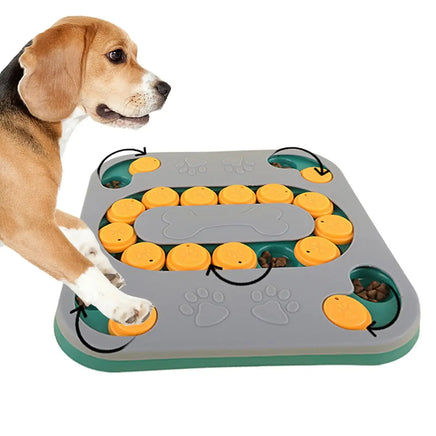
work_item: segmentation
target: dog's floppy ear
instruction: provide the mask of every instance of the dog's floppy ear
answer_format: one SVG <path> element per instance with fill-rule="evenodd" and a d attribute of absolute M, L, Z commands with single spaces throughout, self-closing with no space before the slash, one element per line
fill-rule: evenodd
<path fill-rule="evenodd" d="M 19 60 L 21 66 L 24 70 L 24 74 L 18 85 L 19 94 L 32 115 L 44 121 L 59 121 L 68 117 L 78 105 L 82 79 L 82 74 L 84 70 L 90 39 L 94 36 L 92 30 L 84 26 L 68 24 L 61 24 L 50 28 L 34 38 L 31 45 L 26 47 Z"/>

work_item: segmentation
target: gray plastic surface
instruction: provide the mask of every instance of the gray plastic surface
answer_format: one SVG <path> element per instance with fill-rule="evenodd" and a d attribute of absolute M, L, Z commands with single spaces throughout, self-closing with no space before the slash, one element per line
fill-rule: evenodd
<path fill-rule="evenodd" d="M 235 184 L 258 186 L 269 183 L 278 183 L 324 194 L 346 214 L 354 226 L 354 238 L 348 250 L 336 260 L 319 266 L 280 268 L 273 269 L 264 280 L 249 286 L 235 286 L 221 282 L 213 273 L 207 276 L 205 271 L 157 272 L 134 268 L 108 256 L 115 267 L 127 280 L 124 292 L 151 300 L 158 310 L 158 322 L 148 333 L 138 337 L 120 353 L 104 355 L 105 360 L 133 360 L 208 357 L 352 354 L 366 354 L 390 352 L 407 343 L 416 335 L 419 327 L 419 304 L 414 290 L 340 171 L 331 161 L 320 158 L 333 175 L 331 183 L 319 184 L 305 180 L 297 170 L 276 168 L 266 161 L 274 150 L 191 153 L 149 153 L 162 163 L 156 171 L 134 175 L 130 184 L 120 190 L 103 187 L 96 173 L 92 174 L 83 210 L 82 217 L 97 236 L 99 224 L 107 209 L 117 200 L 157 186 L 166 186 L 178 188 L 196 186 L 223 187 Z M 144 212 L 136 221 L 135 228 L 141 238 L 163 244 L 176 244 L 184 242 L 215 243 L 230 241 L 248 242 L 299 239 L 310 234 L 313 229 L 313 220 L 307 212 L 292 205 L 267 205 L 217 206 L 157 208 Z M 359 331 L 343 329 L 330 322 L 323 313 L 322 304 L 327 297 L 334 294 L 352 294 L 353 288 L 350 276 L 352 270 L 362 266 L 375 267 L 387 273 L 395 283 L 400 295 L 402 306 L 398 319 L 388 328 L 378 331 L 375 338 L 366 330 Z M 55 319 L 62 335 L 74 347 L 84 353 L 98 358 L 103 356 L 86 348 L 77 337 L 74 326 L 75 316 L 69 313 L 74 306 L 74 294 L 64 286 Z M 88 342 L 99 348 L 113 348 L 125 343 L 126 339 L 100 333 L 81 322 L 82 333 Z M 245 282 L 256 279 L 265 271 L 263 269 L 219 271 L 222 276 L 236 282 Z M 134 155 L 126 155 L 105 163 L 102 171 L 120 161 L 134 159 Z M 293 155 L 307 156 L 294 150 Z M 274 224 L 264 225 L 270 219 Z"/>

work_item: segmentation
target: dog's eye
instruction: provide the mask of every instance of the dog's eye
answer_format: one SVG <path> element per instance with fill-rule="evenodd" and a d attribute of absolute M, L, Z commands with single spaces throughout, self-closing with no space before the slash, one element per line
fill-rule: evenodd
<path fill-rule="evenodd" d="M 126 62 L 127 57 L 123 50 L 121 49 L 118 49 L 111 51 L 106 54 L 107 58 L 113 63 L 118 64 Z"/>

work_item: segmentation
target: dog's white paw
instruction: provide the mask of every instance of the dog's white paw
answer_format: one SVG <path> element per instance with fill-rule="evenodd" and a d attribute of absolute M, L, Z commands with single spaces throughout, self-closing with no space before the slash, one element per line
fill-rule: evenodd
<path fill-rule="evenodd" d="M 96 238 L 89 228 L 71 229 L 60 227 L 61 230 L 70 242 L 87 258 L 96 266 L 115 287 L 119 288 L 123 287 L 126 283 L 125 279 L 117 272 L 101 249 Z"/>
<path fill-rule="evenodd" d="M 87 306 L 91 304 L 97 308 L 103 315 L 117 322 L 128 325 L 139 324 L 145 321 L 149 316 L 153 309 L 153 304 L 148 300 L 128 295 L 110 283 L 106 276 L 96 267 L 94 266 L 87 269 L 83 274 L 78 277 L 74 283 L 64 282 L 84 303 Z"/>
<path fill-rule="evenodd" d="M 125 295 L 126 299 L 115 307 L 111 319 L 120 323 L 128 325 L 140 324 L 146 321 L 150 315 L 153 309 L 153 304 L 149 301 L 145 299 L 138 298 Z"/>
<path fill-rule="evenodd" d="M 125 279 L 118 273 L 112 265 L 107 257 L 103 253 L 98 245 L 91 245 L 83 249 L 83 255 L 89 259 L 105 276 L 111 283 L 113 285 L 119 288 L 123 287 L 126 283 Z"/>

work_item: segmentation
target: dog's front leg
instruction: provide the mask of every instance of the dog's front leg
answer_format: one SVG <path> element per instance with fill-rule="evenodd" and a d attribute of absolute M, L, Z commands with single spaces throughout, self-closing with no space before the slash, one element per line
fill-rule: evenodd
<path fill-rule="evenodd" d="M 59 228 L 56 222 L 26 223 L 22 221 L 20 227 L 15 232 L 4 239 L 5 244 L 20 254 L 29 261 L 55 278 L 62 281 L 87 305 L 93 304 L 107 317 L 124 324 L 138 324 L 147 318 L 153 309 L 152 303 L 148 300 L 130 296 L 121 291 L 108 280 L 100 269 L 78 251 Z"/>
<path fill-rule="evenodd" d="M 125 279 L 117 272 L 101 249 L 99 244 L 94 234 L 83 220 L 56 209 L 55 216 L 56 223 L 67 238 L 79 251 L 83 255 L 89 259 L 106 277 L 112 284 L 118 288 L 120 288 L 125 285 Z"/>

